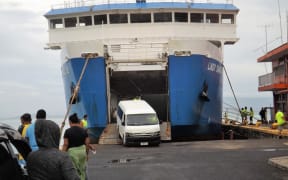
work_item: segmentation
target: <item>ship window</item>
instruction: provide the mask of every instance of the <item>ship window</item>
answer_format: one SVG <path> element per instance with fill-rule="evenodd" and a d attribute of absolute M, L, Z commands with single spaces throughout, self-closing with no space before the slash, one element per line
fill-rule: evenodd
<path fill-rule="evenodd" d="M 65 23 L 65 27 L 69 27 L 67 28 L 72 27 L 76 27 L 77 22 L 77 18 L 75 17 L 71 17 L 73 18 L 66 18 L 64 19 Z"/>
<path fill-rule="evenodd" d="M 170 12 L 164 12 L 160 13 L 154 13 L 154 22 L 172 22 L 172 13 Z"/>
<path fill-rule="evenodd" d="M 217 14 L 206 14 L 206 23 L 219 23 L 219 15 Z"/>
<path fill-rule="evenodd" d="M 232 14 L 222 14 L 221 17 L 221 23 L 224 24 L 234 24 L 234 15 Z"/>
<path fill-rule="evenodd" d="M 203 13 L 191 13 L 190 16 L 191 22 L 194 23 L 199 23 L 203 22 L 204 17 Z"/>
<path fill-rule="evenodd" d="M 110 20 L 110 24 L 115 24 L 128 23 L 128 15 L 126 14 L 110 14 L 109 16 Z"/>
<path fill-rule="evenodd" d="M 91 26 L 92 24 L 92 17 L 90 16 L 81 16 L 83 17 L 79 17 L 79 22 L 80 24 L 78 25 L 83 26 Z"/>
<path fill-rule="evenodd" d="M 107 15 L 95 15 L 94 18 L 94 24 L 96 25 L 107 24 Z"/>
<path fill-rule="evenodd" d="M 63 23 L 62 19 L 51 19 L 50 22 L 50 28 L 53 29 L 63 28 Z"/>
<path fill-rule="evenodd" d="M 175 12 L 175 22 L 188 22 L 188 14 L 186 13 Z"/>
<path fill-rule="evenodd" d="M 143 13 L 139 14 L 130 14 L 130 19 L 131 23 L 150 23 L 151 21 L 151 14 L 149 13 Z"/>

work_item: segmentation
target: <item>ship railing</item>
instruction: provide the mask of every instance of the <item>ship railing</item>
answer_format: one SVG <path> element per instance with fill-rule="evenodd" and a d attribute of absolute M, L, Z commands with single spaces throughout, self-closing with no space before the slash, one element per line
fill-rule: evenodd
<path fill-rule="evenodd" d="M 227 120 L 232 121 L 242 122 L 242 118 L 240 113 L 238 109 L 234 107 L 227 107 L 227 103 L 225 108 L 224 106 L 224 110 L 222 114 L 222 119 L 223 121 Z"/>
<path fill-rule="evenodd" d="M 87 6 L 99 5 L 106 4 L 116 4 L 114 3 L 121 4 L 130 3 L 134 3 L 137 1 L 135 0 L 74 0 L 72 1 L 64 1 L 64 3 L 59 4 L 55 4 L 51 6 L 51 9 L 56 9 L 71 8 Z M 211 3 L 211 0 L 161 0 L 161 2 L 182 2 L 191 3 L 189 4 L 196 3 Z M 219 3 L 233 4 L 233 0 L 221 0 L 221 2 L 217 1 Z M 155 2 L 155 0 L 146 0 L 146 2 Z M 143 0 L 142 2 L 144 2 Z"/>

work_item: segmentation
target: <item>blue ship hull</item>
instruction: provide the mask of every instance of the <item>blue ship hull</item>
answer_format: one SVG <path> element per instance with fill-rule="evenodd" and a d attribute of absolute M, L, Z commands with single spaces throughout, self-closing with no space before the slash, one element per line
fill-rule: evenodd
<path fill-rule="evenodd" d="M 168 60 L 167 83 L 167 91 L 164 96 L 156 94 L 154 100 L 149 100 L 152 96 L 143 94 L 143 99 L 147 100 L 158 112 L 164 121 L 171 121 L 171 131 L 172 139 L 187 138 L 209 138 L 218 136 L 221 132 L 222 93 L 222 65 L 217 61 L 202 55 L 192 55 L 190 56 L 169 56 Z M 103 130 L 108 125 L 108 111 L 106 75 L 106 66 L 104 57 L 99 57 L 90 60 L 80 85 L 80 89 L 76 103 L 72 105 L 71 113 L 76 112 L 81 118 L 84 114 L 88 114 L 88 124 L 91 136 L 96 139 L 100 136 Z M 62 70 L 67 106 L 73 92 L 73 88 L 76 84 L 78 80 L 85 61 L 83 58 L 72 58 L 63 64 Z M 166 112 L 159 112 L 166 108 Z M 145 99 L 145 96 L 149 96 L 149 98 Z M 168 114 L 165 116 L 160 114 Z"/>

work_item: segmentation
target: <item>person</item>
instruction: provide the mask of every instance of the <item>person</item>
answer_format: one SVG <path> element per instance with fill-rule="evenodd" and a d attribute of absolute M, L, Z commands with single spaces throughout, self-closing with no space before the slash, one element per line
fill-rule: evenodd
<path fill-rule="evenodd" d="M 35 122 L 31 124 L 27 130 L 26 135 L 26 137 L 30 146 L 32 150 L 33 151 L 34 151 L 38 150 L 38 146 L 36 142 L 35 133 L 35 123 L 39 120 L 45 120 L 46 118 L 46 111 L 43 109 L 39 109 L 36 114 L 36 118 Z"/>
<path fill-rule="evenodd" d="M 21 118 L 23 122 L 23 128 L 21 132 L 22 137 L 23 137 L 25 138 L 28 127 L 30 126 L 32 121 L 31 114 L 27 113 L 26 113 L 22 115 Z"/>
<path fill-rule="evenodd" d="M 244 124 L 245 123 L 244 118 L 244 108 L 242 107 L 240 111 L 241 118 L 242 120 L 242 124 Z"/>
<path fill-rule="evenodd" d="M 261 123 L 264 124 L 265 118 L 264 119 L 265 115 L 265 112 L 263 107 L 262 107 L 259 113 L 259 114 L 261 118 Z"/>
<path fill-rule="evenodd" d="M 244 108 L 244 119 L 246 122 L 247 124 L 247 120 L 248 112 L 246 105 Z"/>
<path fill-rule="evenodd" d="M 275 118 L 277 122 L 279 133 L 279 134 L 281 138 L 281 134 L 283 129 L 286 124 L 286 122 L 284 114 L 279 108 L 275 116 Z"/>
<path fill-rule="evenodd" d="M 22 128 L 20 133 L 23 138 L 25 138 L 26 134 L 26 132 L 31 123 L 32 120 L 31 115 L 32 114 L 26 113 L 25 113 L 20 117 L 22 124 Z M 26 162 L 21 154 L 19 154 L 18 161 L 21 166 L 26 166 Z M 18 130 L 19 132 L 19 129 Z"/>
<path fill-rule="evenodd" d="M 66 129 L 64 133 L 64 142 L 62 150 L 68 153 L 70 156 L 74 165 L 76 168 L 81 180 L 85 180 L 86 178 L 86 160 L 88 159 L 89 145 L 90 142 L 87 131 L 81 127 L 79 118 L 78 117 L 76 113 L 73 114 L 69 116 L 69 120 L 70 128 Z"/>
<path fill-rule="evenodd" d="M 33 151 L 28 155 L 27 160 L 27 169 L 30 179 L 31 180 L 64 180 L 81 180 L 73 164 L 71 159 L 68 154 L 59 150 L 60 133 L 60 129 L 58 125 L 54 122 L 50 120 L 40 121 L 37 120 L 35 123 L 35 135 L 36 141 L 39 147 L 38 151 Z"/>
<path fill-rule="evenodd" d="M 254 112 L 252 107 L 250 107 L 249 115 L 250 125 L 254 124 L 253 123 Z"/>
<path fill-rule="evenodd" d="M 88 125 L 87 119 L 88 117 L 86 113 L 83 117 L 83 119 L 81 121 L 81 126 L 85 129 L 87 129 Z"/>
<path fill-rule="evenodd" d="M 267 124 L 268 123 L 266 114 L 267 112 L 267 108 L 265 106 L 263 109 L 263 117 L 264 115 L 263 119 L 264 117 L 264 122 Z"/>
<path fill-rule="evenodd" d="M 23 138 L 23 131 L 25 131 L 24 134 L 26 134 L 26 131 L 29 126 L 30 125 L 32 120 L 31 115 L 32 114 L 27 113 L 23 113 L 25 114 L 21 115 L 20 120 L 21 120 L 21 124 L 18 128 L 18 132 L 22 135 Z"/>

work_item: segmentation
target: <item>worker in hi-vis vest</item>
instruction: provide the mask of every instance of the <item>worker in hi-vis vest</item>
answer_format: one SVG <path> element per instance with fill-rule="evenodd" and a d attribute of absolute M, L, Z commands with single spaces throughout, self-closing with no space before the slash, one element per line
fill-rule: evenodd
<path fill-rule="evenodd" d="M 283 129 L 286 124 L 286 122 L 284 114 L 279 108 L 275 116 L 275 118 L 277 122 L 279 133 L 280 136 Z"/>
<path fill-rule="evenodd" d="M 88 118 L 87 114 L 86 113 L 83 117 L 83 119 L 81 121 L 81 126 L 86 129 L 88 126 L 87 118 Z"/>

